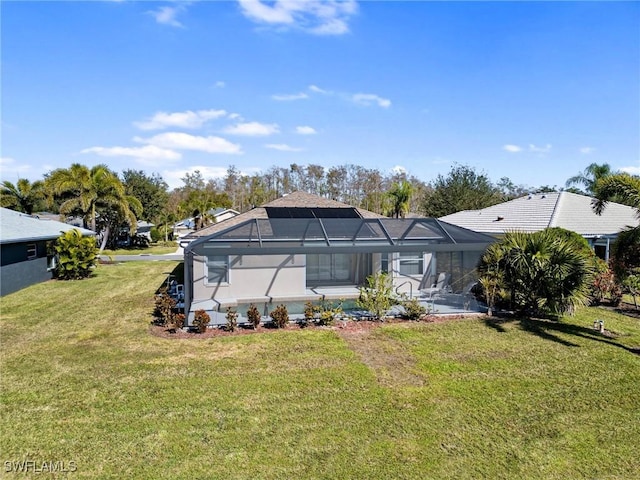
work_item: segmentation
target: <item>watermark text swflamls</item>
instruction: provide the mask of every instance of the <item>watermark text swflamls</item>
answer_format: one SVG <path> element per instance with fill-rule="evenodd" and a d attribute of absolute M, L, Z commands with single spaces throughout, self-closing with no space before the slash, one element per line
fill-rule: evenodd
<path fill-rule="evenodd" d="M 77 465 L 75 461 L 45 461 L 24 460 L 20 461 L 4 461 L 4 473 L 37 473 L 69 473 L 77 471 Z"/>

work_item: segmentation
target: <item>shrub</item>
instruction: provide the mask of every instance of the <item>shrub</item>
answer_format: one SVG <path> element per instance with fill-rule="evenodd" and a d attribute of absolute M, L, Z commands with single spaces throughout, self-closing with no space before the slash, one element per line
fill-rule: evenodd
<path fill-rule="evenodd" d="M 397 297 L 393 291 L 393 287 L 390 276 L 383 272 L 379 272 L 375 274 L 368 276 L 366 280 L 367 285 L 359 288 L 360 294 L 356 304 L 361 308 L 365 309 L 371 313 L 376 320 L 382 320 L 384 316 L 391 307 L 399 303 Z"/>
<path fill-rule="evenodd" d="M 168 326 L 171 331 L 175 331 L 182 328 L 184 325 L 186 318 L 185 314 L 181 313 L 178 313 L 173 316 L 173 320 L 172 324 L 168 325 Z"/>
<path fill-rule="evenodd" d="M 343 313 L 341 301 L 336 304 L 329 302 L 324 302 L 320 305 L 319 310 L 320 315 L 318 321 L 318 325 L 332 325 L 337 317 Z"/>
<path fill-rule="evenodd" d="M 150 236 L 153 243 L 155 243 L 159 242 L 163 240 L 163 236 L 161 232 L 155 227 L 152 227 L 150 231 Z"/>
<path fill-rule="evenodd" d="M 237 311 L 232 310 L 231 306 L 230 308 L 227 308 L 226 319 L 226 327 L 225 327 L 227 331 L 233 332 L 236 330 L 237 326 L 237 319 L 238 315 Z"/>
<path fill-rule="evenodd" d="M 418 320 L 423 317 L 427 313 L 427 309 L 422 305 L 419 302 L 416 298 L 411 298 L 413 299 L 403 301 L 402 305 L 404 308 L 404 312 L 403 317 L 409 320 Z"/>
<path fill-rule="evenodd" d="M 637 297 L 640 296 L 640 273 L 634 273 L 627 276 L 622 284 L 626 291 L 632 296 L 634 303 L 635 309 L 638 309 Z"/>
<path fill-rule="evenodd" d="M 168 326 L 169 324 L 173 324 L 175 314 L 174 311 L 176 307 L 176 300 L 169 296 L 166 290 L 156 296 L 155 301 L 155 310 L 154 315 L 159 319 L 159 323 L 164 326 Z"/>
<path fill-rule="evenodd" d="M 619 288 L 616 284 L 615 276 L 611 270 L 609 269 L 604 261 L 599 261 L 602 263 L 598 263 L 598 270 L 593 279 L 591 286 L 591 303 L 596 304 L 603 303 L 608 296 L 613 302 L 616 292 Z"/>
<path fill-rule="evenodd" d="M 501 288 L 508 291 L 512 306 L 521 314 L 546 314 L 554 316 L 572 312 L 575 308 L 588 302 L 589 298 L 589 290 L 593 277 L 594 266 L 593 253 L 587 250 L 576 241 L 556 229 L 549 229 L 533 233 L 508 232 L 497 242 L 488 248 L 480 263 L 480 284 L 488 276 L 491 281 L 497 281 L 497 291 Z M 490 293 L 485 286 L 485 294 Z"/>
<path fill-rule="evenodd" d="M 79 230 L 74 229 L 68 231 L 60 236 L 57 240 L 54 247 L 57 258 L 57 265 L 55 271 L 55 275 L 58 279 L 67 280 L 80 279 L 88 277 L 96 263 L 97 259 L 97 249 L 94 237 L 83 237 Z"/>
<path fill-rule="evenodd" d="M 259 311 L 255 305 L 251 304 L 246 313 L 249 321 L 252 325 L 255 331 L 259 325 L 261 320 L 261 315 Z"/>
<path fill-rule="evenodd" d="M 210 322 L 210 317 L 205 310 L 200 309 L 195 311 L 194 316 L 194 327 L 198 333 L 204 333 L 206 330 Z"/>
<path fill-rule="evenodd" d="M 270 314 L 274 324 L 278 328 L 284 328 L 289 321 L 289 317 L 286 305 L 282 304 L 274 309 Z"/>

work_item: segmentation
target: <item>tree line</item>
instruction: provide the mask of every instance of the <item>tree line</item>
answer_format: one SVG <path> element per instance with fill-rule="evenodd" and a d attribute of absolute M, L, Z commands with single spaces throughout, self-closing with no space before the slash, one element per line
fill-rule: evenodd
<path fill-rule="evenodd" d="M 137 220 L 144 220 L 160 226 L 172 224 L 184 218 L 195 218 L 197 229 L 212 222 L 209 212 L 217 207 L 230 208 L 243 212 L 295 191 L 304 191 L 388 216 L 403 217 L 411 212 L 430 217 L 439 217 L 463 210 L 480 209 L 530 193 L 556 191 L 557 187 L 543 186 L 535 188 L 515 184 L 506 176 L 494 183 L 486 174 L 466 165 L 454 165 L 446 175 L 440 174 L 429 183 L 405 172 L 384 174 L 377 169 L 348 164 L 326 168 L 319 165 L 299 165 L 294 163 L 287 167 L 272 166 L 263 172 L 250 175 L 243 174 L 234 166 L 230 166 L 222 178 L 205 178 L 200 171 L 185 174 L 180 187 L 171 190 L 159 173 L 148 174 L 141 170 L 127 169 L 119 174 L 104 165 L 89 167 L 74 163 L 68 168 L 60 168 L 46 174 L 42 180 L 34 181 L 19 179 L 16 184 L 4 180 L 0 192 L 2 206 L 28 213 L 47 211 L 66 217 L 74 216 L 82 218 L 85 226 L 101 234 L 105 245 L 110 245 L 117 230 L 123 225 L 129 225 L 133 233 Z M 592 164 L 579 174 L 567 180 L 565 189 L 594 196 L 597 180 L 615 174 L 608 164 Z"/>

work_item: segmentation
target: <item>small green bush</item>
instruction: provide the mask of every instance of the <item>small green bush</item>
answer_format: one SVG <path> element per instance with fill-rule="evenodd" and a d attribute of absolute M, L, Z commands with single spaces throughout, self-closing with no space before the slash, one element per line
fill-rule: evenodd
<path fill-rule="evenodd" d="M 336 318 L 342 314 L 342 301 L 335 304 L 331 302 L 324 302 L 320 305 L 319 309 L 320 313 L 320 317 L 318 320 L 318 325 L 333 325 Z"/>
<path fill-rule="evenodd" d="M 210 322 L 210 317 L 205 310 L 200 309 L 195 311 L 194 316 L 194 327 L 198 333 L 204 333 L 206 330 Z"/>
<path fill-rule="evenodd" d="M 57 265 L 55 271 L 56 278 L 63 280 L 70 280 L 81 279 L 89 277 L 97 261 L 97 249 L 94 237 L 83 237 L 79 230 L 74 229 L 68 231 L 60 236 L 56 242 L 54 248 L 57 258 Z"/>
<path fill-rule="evenodd" d="M 282 304 L 274 309 L 270 314 L 274 324 L 278 328 L 284 328 L 289 321 L 289 317 L 288 312 L 286 305 Z"/>
<path fill-rule="evenodd" d="M 157 228 L 153 227 L 150 231 L 151 240 L 154 244 L 163 240 L 163 235 Z"/>
<path fill-rule="evenodd" d="M 238 315 L 237 311 L 232 310 L 231 306 L 227 309 L 226 318 L 226 330 L 232 332 L 236 331 L 237 325 L 237 319 Z"/>
<path fill-rule="evenodd" d="M 375 274 L 368 276 L 366 280 L 366 286 L 359 288 L 360 295 L 357 301 L 358 306 L 370 312 L 376 320 L 381 321 L 392 306 L 399 303 L 398 299 L 394 292 L 391 279 L 387 273 L 379 272 Z"/>
<path fill-rule="evenodd" d="M 416 298 L 411 298 L 413 299 L 403 301 L 402 305 L 404 308 L 404 312 L 403 317 L 409 320 L 418 320 L 422 318 L 427 313 L 427 309 L 422 305 L 419 302 Z"/>
<path fill-rule="evenodd" d="M 255 305 L 251 304 L 246 313 L 249 321 L 252 325 L 254 329 L 257 329 L 260 323 L 261 319 L 261 315 L 259 311 Z"/>

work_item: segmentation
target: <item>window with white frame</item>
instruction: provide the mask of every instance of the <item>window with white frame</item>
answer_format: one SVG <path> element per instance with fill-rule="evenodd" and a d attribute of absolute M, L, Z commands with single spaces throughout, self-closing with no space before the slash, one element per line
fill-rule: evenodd
<path fill-rule="evenodd" d="M 207 283 L 211 284 L 228 283 L 228 275 L 229 265 L 228 256 L 220 255 L 214 255 L 212 256 L 207 256 L 206 264 L 207 266 Z"/>
<path fill-rule="evenodd" d="M 33 244 L 27 244 L 27 259 L 29 260 L 37 258 L 37 246 L 34 242 Z"/>
<path fill-rule="evenodd" d="M 424 256 L 422 252 L 407 252 L 407 253 L 398 253 L 398 270 L 401 275 L 407 275 L 411 276 L 422 275 L 424 272 Z"/>

